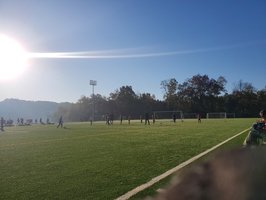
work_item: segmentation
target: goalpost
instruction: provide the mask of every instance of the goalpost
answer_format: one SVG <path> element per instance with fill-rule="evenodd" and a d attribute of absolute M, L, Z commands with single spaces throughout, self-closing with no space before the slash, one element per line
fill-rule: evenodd
<path fill-rule="evenodd" d="M 174 121 L 174 117 L 176 120 L 180 120 L 183 121 L 184 117 L 183 112 L 181 111 L 153 111 L 153 115 L 155 118 L 155 120 L 166 121 Z"/>
<path fill-rule="evenodd" d="M 213 113 L 207 113 L 206 118 L 209 119 L 223 119 L 227 118 L 227 113 L 225 112 L 217 112 Z"/>
<path fill-rule="evenodd" d="M 235 113 L 218 112 L 214 112 L 216 113 L 207 113 L 206 118 L 209 119 L 220 119 L 231 118 L 235 118 Z"/>
<path fill-rule="evenodd" d="M 216 112 L 214 113 L 207 113 L 206 118 L 209 119 L 222 119 L 226 118 L 226 112 Z"/>
<path fill-rule="evenodd" d="M 185 119 L 197 119 L 198 115 L 198 113 L 183 113 L 184 120 Z"/>
<path fill-rule="evenodd" d="M 226 113 L 226 117 L 229 118 L 235 118 L 235 113 Z"/>

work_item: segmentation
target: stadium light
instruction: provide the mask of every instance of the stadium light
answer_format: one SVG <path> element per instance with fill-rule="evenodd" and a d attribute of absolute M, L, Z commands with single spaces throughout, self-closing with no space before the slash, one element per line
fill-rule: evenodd
<path fill-rule="evenodd" d="M 94 102 L 94 86 L 98 85 L 97 84 L 97 81 L 95 80 L 90 80 L 90 84 L 92 87 L 92 96 L 93 106 L 92 119 L 94 121 L 95 105 Z"/>

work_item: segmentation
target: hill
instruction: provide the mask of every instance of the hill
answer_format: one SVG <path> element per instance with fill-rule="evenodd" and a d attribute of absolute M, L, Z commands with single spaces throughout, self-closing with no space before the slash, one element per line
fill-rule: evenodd
<path fill-rule="evenodd" d="M 59 107 L 70 103 L 59 103 L 47 101 L 30 101 L 15 99 L 6 99 L 0 102 L 0 116 L 1 116 L 7 119 L 11 119 L 16 120 L 17 118 L 32 119 L 38 119 L 43 118 L 45 121 L 47 117 L 48 118 L 53 119 L 55 113 L 58 109 Z"/>

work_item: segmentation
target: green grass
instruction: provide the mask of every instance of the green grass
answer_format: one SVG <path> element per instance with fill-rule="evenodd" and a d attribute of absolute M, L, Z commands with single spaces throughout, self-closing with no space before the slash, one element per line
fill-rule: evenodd
<path fill-rule="evenodd" d="M 189 165 L 184 168 L 180 170 L 179 170 L 178 174 L 180 173 L 184 173 L 182 172 L 188 170 L 193 166 L 196 165 L 206 160 L 213 154 L 215 154 L 220 151 L 232 149 L 237 148 L 241 148 L 244 141 L 247 135 L 245 133 L 231 140 L 225 144 L 220 147 L 209 154 L 195 161 Z M 130 198 L 130 200 L 139 200 L 149 196 L 154 196 L 157 194 L 157 190 L 160 189 L 164 189 L 168 187 L 176 177 L 178 175 L 174 174 L 173 175 L 166 178 L 162 180 L 150 187 L 145 190 L 142 191 Z"/>
<path fill-rule="evenodd" d="M 166 122 L 148 126 L 135 122 L 130 125 L 125 124 L 121 125 L 117 124 L 110 126 L 100 123 L 91 126 L 87 123 L 72 123 L 66 124 L 67 129 L 60 129 L 53 126 L 10 127 L 0 134 L 0 199 L 113 199 L 163 173 L 188 159 L 238 133 L 251 125 L 254 119 L 235 119 L 231 120 L 204 120 L 200 125 L 194 120 L 175 123 Z M 243 141 L 240 135 L 241 140 L 237 138 L 232 142 L 223 148 L 230 148 L 241 145 Z M 142 194 L 141 198 L 153 192 L 148 192 Z"/>

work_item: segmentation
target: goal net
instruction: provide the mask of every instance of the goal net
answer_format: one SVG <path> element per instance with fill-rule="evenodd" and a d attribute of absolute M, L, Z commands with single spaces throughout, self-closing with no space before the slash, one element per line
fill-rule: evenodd
<path fill-rule="evenodd" d="M 227 113 L 225 112 L 217 112 L 213 113 L 207 113 L 206 118 L 209 119 L 222 119 L 227 118 Z"/>
<path fill-rule="evenodd" d="M 183 113 L 182 111 L 154 111 L 153 113 L 153 117 L 154 115 L 156 122 L 157 120 L 162 121 L 168 121 L 181 120 L 181 122 L 184 118 Z"/>
<path fill-rule="evenodd" d="M 235 118 L 235 113 L 226 113 L 226 118 Z"/>
<path fill-rule="evenodd" d="M 196 119 L 198 117 L 198 113 L 183 113 L 184 120 L 185 119 Z"/>

